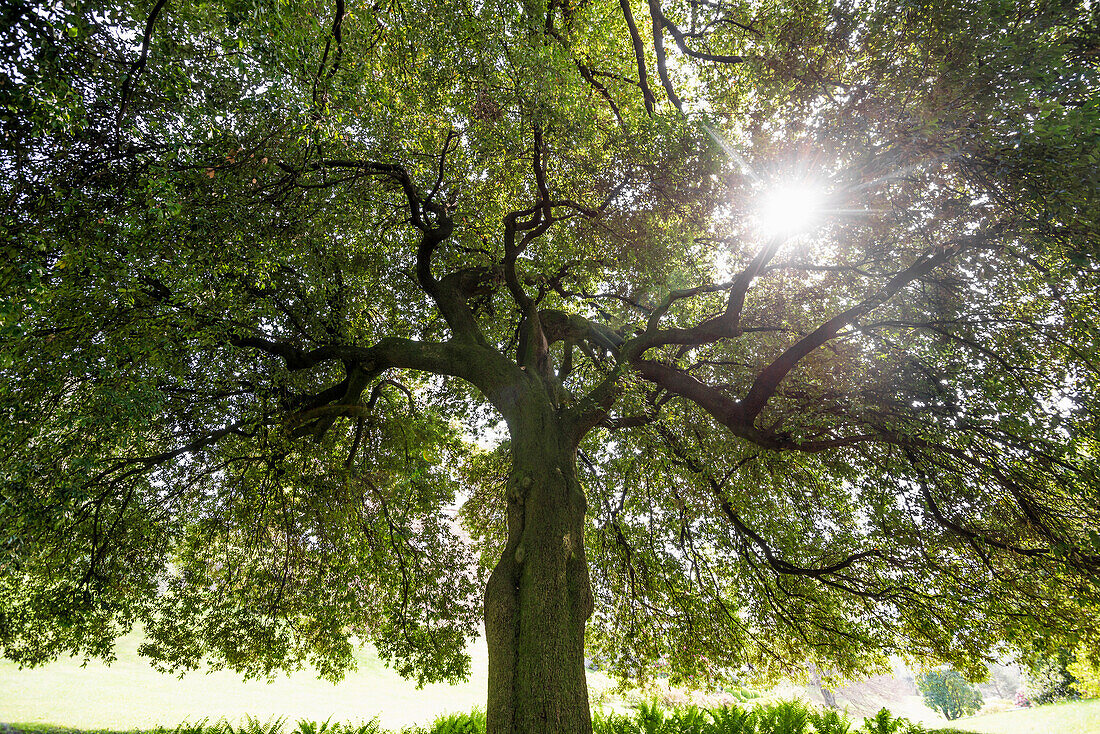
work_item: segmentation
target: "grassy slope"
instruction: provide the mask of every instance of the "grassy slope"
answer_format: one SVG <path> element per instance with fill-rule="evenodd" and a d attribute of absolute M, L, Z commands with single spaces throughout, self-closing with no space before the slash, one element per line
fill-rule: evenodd
<path fill-rule="evenodd" d="M 1044 706 L 973 717 L 952 722 L 949 728 L 934 730 L 943 734 L 959 732 L 987 734 L 1100 734 L 1100 698 L 1085 701 L 1061 703 Z"/>
<path fill-rule="evenodd" d="M 189 673 L 181 679 L 156 672 L 135 652 L 141 636 L 133 634 L 119 641 L 116 662 L 109 667 L 95 661 L 82 668 L 76 660 L 60 660 L 40 668 L 24 670 L 0 660 L 0 722 L 50 723 L 81 729 L 146 729 L 161 725 L 173 727 L 182 721 L 215 720 L 224 717 L 233 722 L 250 715 L 263 719 L 283 717 L 293 722 L 302 719 L 358 722 L 379 716 L 384 727 L 395 729 L 413 723 L 428 723 L 441 713 L 483 707 L 487 683 L 487 660 L 484 644 L 473 649 L 473 675 L 468 682 L 455 686 L 431 685 L 420 690 L 390 670 L 369 650 L 359 657 L 359 669 L 337 685 L 320 680 L 307 670 L 271 681 L 241 681 L 240 676 L 229 671 Z"/>

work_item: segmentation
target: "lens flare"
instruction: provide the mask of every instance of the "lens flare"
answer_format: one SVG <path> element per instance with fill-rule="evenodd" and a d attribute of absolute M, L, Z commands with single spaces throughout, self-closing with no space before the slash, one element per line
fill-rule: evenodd
<path fill-rule="evenodd" d="M 779 236 L 788 237 L 803 233 L 811 228 L 820 221 L 825 197 L 821 189 L 808 184 L 792 184 L 773 188 L 764 193 L 760 199 L 757 211 L 757 218 L 761 231 L 769 237 Z"/>

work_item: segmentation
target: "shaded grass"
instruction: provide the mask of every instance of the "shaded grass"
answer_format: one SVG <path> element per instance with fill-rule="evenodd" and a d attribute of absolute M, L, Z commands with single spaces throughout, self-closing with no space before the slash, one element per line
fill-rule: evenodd
<path fill-rule="evenodd" d="M 271 683 L 262 680 L 244 681 L 233 671 L 193 672 L 181 677 L 159 673 L 135 652 L 143 637 L 136 633 L 122 638 L 116 647 L 117 659 L 110 667 L 94 660 L 82 668 L 80 660 L 62 659 L 38 668 L 21 670 L 13 663 L 0 662 L 0 722 L 23 722 L 20 727 L 33 734 L 65 734 L 69 732 L 125 732 L 150 731 L 159 726 L 175 727 L 180 721 L 242 721 L 247 714 L 266 719 L 360 722 L 379 716 L 384 727 L 395 731 L 414 723 L 425 724 L 448 712 L 467 712 L 484 703 L 487 687 L 487 657 L 483 643 L 472 648 L 473 662 L 472 679 L 459 685 L 433 684 L 420 689 L 385 666 L 371 649 L 363 649 L 357 657 L 358 669 L 336 686 L 307 670 L 275 678 Z M 54 725 L 50 728 L 28 729 L 32 726 Z"/>

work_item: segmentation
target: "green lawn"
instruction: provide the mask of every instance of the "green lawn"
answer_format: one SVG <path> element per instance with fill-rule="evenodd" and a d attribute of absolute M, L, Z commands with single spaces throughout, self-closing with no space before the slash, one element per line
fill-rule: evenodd
<path fill-rule="evenodd" d="M 937 733 L 961 732 L 987 734 L 1100 734 L 1100 698 L 1085 701 L 1061 703 L 1026 709 L 1022 709 L 968 718 L 952 722 L 951 728 L 937 729 Z"/>
<path fill-rule="evenodd" d="M 384 726 L 393 730 L 414 723 L 428 723 L 441 713 L 483 708 L 487 686 L 487 655 L 483 644 L 473 649 L 473 675 L 468 682 L 455 686 L 430 685 L 420 690 L 387 668 L 368 650 L 359 656 L 359 669 L 337 685 L 320 680 L 306 670 L 268 682 L 258 681 L 243 682 L 238 674 L 228 671 L 190 673 L 180 678 L 156 672 L 135 652 L 141 636 L 134 633 L 118 642 L 117 661 L 109 667 L 94 661 L 81 668 L 79 662 L 66 658 L 40 668 L 20 670 L 10 662 L 0 662 L 0 722 L 46 723 L 81 729 L 147 729 L 162 725 L 172 727 L 181 722 L 224 718 L 235 722 L 248 715 L 263 719 L 283 717 L 292 722 L 302 719 L 359 722 L 378 716 Z"/>
<path fill-rule="evenodd" d="M 0 662 L 0 722 L 40 725 L 51 724 L 68 729 L 125 731 L 163 726 L 171 728 L 184 721 L 227 719 L 239 723 L 247 714 L 262 720 L 282 718 L 292 723 L 302 719 L 356 723 L 378 716 L 383 726 L 394 731 L 410 724 L 426 724 L 445 712 L 464 712 L 484 705 L 487 682 L 487 655 L 483 644 L 473 648 L 473 675 L 470 681 L 456 686 L 434 685 L 419 689 L 390 670 L 369 649 L 360 653 L 358 670 L 336 685 L 319 680 L 307 670 L 271 681 L 243 681 L 233 672 L 192 673 L 180 678 L 158 673 L 135 653 L 141 637 L 134 633 L 119 642 L 117 662 L 110 667 L 94 662 L 82 667 L 77 660 L 61 660 L 41 668 L 21 670 L 9 663 Z M 947 724 L 929 711 L 908 710 L 902 701 L 891 706 L 896 712 L 946 732 L 971 732 L 983 734 L 1100 734 L 1100 699 L 974 717 Z M 589 673 L 590 684 L 598 688 L 609 684 L 604 675 Z"/>

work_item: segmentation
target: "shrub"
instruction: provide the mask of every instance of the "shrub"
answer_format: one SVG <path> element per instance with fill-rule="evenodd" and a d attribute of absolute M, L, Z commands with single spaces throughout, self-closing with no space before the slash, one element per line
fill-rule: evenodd
<path fill-rule="evenodd" d="M 321 723 L 313 722 L 304 719 L 299 721 L 296 728 L 292 734 L 386 734 L 376 717 L 365 723 L 357 725 L 336 723 L 331 723 L 331 718 Z M 277 734 L 273 732 L 269 734 Z"/>
<path fill-rule="evenodd" d="M 677 734 L 711 734 L 713 729 L 711 720 L 704 710 L 693 705 L 685 709 L 674 712 L 668 727 Z"/>
<path fill-rule="evenodd" d="M 642 702 L 637 705 L 635 722 L 641 734 L 676 734 L 672 727 L 671 722 L 666 721 L 666 711 L 655 701 L 651 703 Z"/>
<path fill-rule="evenodd" d="M 811 734 L 848 734 L 851 724 L 838 712 L 816 713 L 803 702 L 795 700 L 760 706 L 751 711 L 732 706 L 706 710 L 695 706 L 678 709 L 665 709 L 657 702 L 641 703 L 637 706 L 633 717 L 596 712 L 593 717 L 593 734 Z"/>
<path fill-rule="evenodd" d="M 916 682 L 925 702 L 930 708 L 940 711 L 950 721 L 965 715 L 971 715 L 979 710 L 983 702 L 981 693 L 954 669 L 927 670 L 916 677 Z"/>
<path fill-rule="evenodd" d="M 184 722 L 176 726 L 174 729 L 170 730 L 160 727 L 154 730 L 154 734 L 206 734 L 208 728 L 208 719 L 203 719 L 195 723 Z M 209 727 L 211 731 L 215 731 L 214 727 Z"/>
<path fill-rule="evenodd" d="M 593 716 L 592 725 L 594 734 L 636 734 L 637 728 L 634 721 L 628 717 L 614 713 L 606 715 L 600 712 L 596 712 Z"/>
<path fill-rule="evenodd" d="M 713 724 L 713 734 L 756 734 L 756 716 L 751 712 L 734 706 L 711 710 L 710 714 Z"/>
<path fill-rule="evenodd" d="M 1074 688 L 1079 695 L 1086 698 L 1100 698 L 1100 664 L 1088 658 L 1084 650 L 1079 649 L 1076 654 L 1074 662 L 1068 666 L 1068 672 L 1075 677 Z"/>
<path fill-rule="evenodd" d="M 264 722 L 250 716 L 246 716 L 244 723 L 235 728 L 228 720 L 223 719 L 212 727 L 206 730 L 212 734 L 216 731 L 220 734 L 282 734 L 284 719 L 280 718 L 272 719 Z"/>

